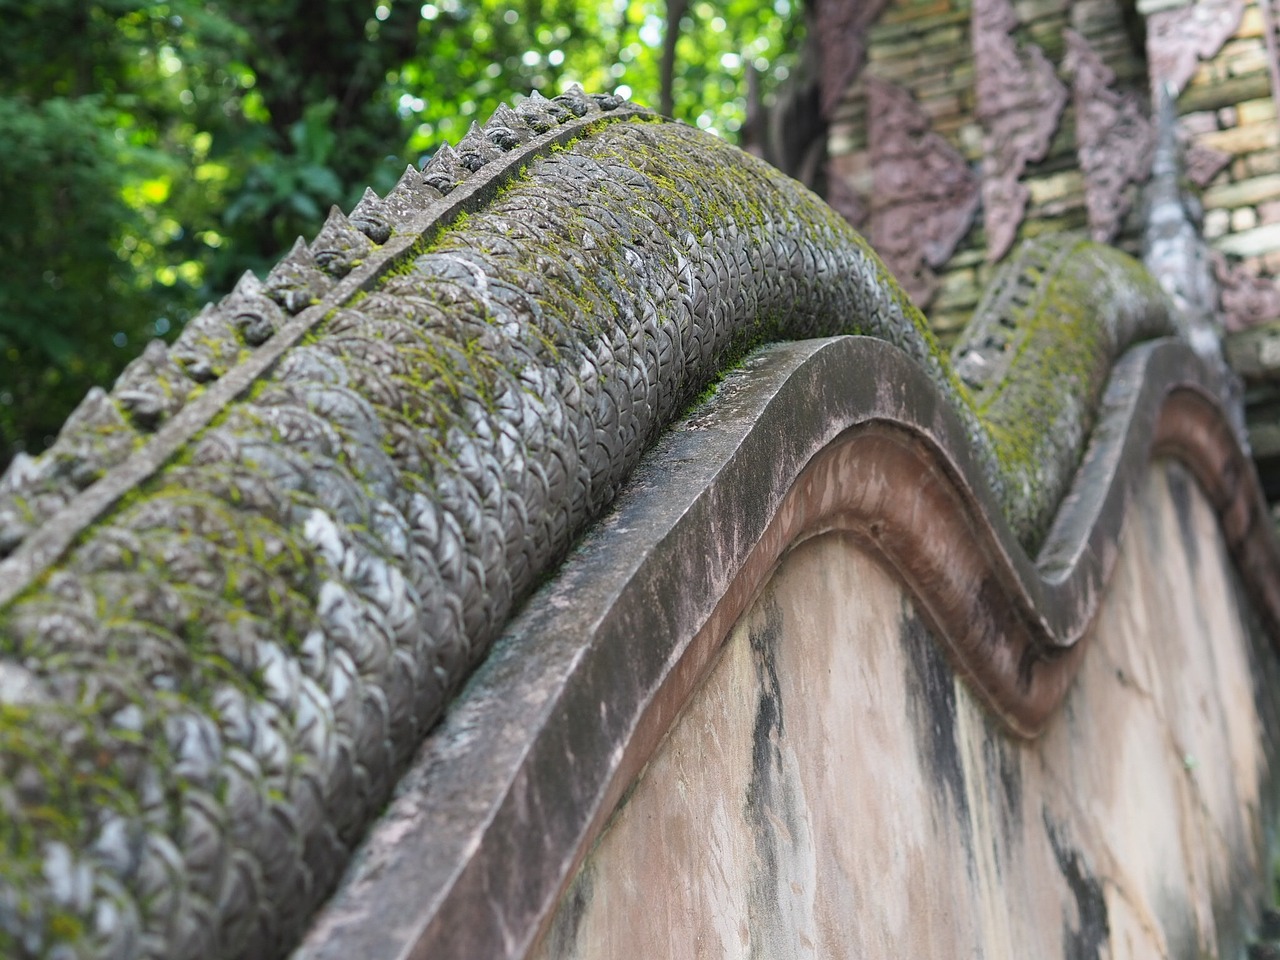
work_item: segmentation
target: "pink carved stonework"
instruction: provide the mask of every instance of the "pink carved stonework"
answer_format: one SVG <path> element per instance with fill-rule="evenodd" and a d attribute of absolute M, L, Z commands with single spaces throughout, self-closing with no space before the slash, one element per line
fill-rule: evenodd
<path fill-rule="evenodd" d="M 888 0 L 815 0 L 812 21 L 816 26 L 818 42 L 821 53 L 821 109 L 824 116 L 829 116 L 865 63 L 867 36 L 869 29 L 888 5 Z"/>
<path fill-rule="evenodd" d="M 973 222 L 979 203 L 978 179 L 959 152 L 931 128 L 930 121 L 907 90 L 878 78 L 866 77 L 869 136 L 873 175 L 868 239 L 918 306 L 925 308 L 936 294 L 937 280 L 933 271 L 946 263 Z"/>
<path fill-rule="evenodd" d="M 825 198 L 828 204 L 848 222 L 861 231 L 866 225 L 869 214 L 867 198 L 854 190 L 834 164 L 828 161 L 827 191 Z"/>
<path fill-rule="evenodd" d="M 1259 0 L 1258 5 L 1262 20 L 1264 41 L 1267 52 L 1273 107 L 1280 117 L 1280 35 L 1278 31 L 1277 0 Z"/>
<path fill-rule="evenodd" d="M 1019 45 L 1010 34 L 1019 21 L 1009 0 L 974 0 L 971 27 L 975 64 L 976 114 L 983 127 L 984 163 L 982 193 L 989 261 L 1000 260 L 1011 247 L 1026 210 L 1030 191 L 1019 181 L 1028 164 L 1044 159 L 1067 102 L 1067 90 L 1057 78 L 1053 65 L 1037 45 L 1030 43 Z"/>
<path fill-rule="evenodd" d="M 1175 94 L 1181 92 L 1195 71 L 1199 60 L 1212 58 L 1238 30 L 1245 8 L 1245 0 L 1198 0 L 1188 6 L 1152 13 L 1146 19 L 1148 64 L 1152 85 L 1172 84 Z"/>
<path fill-rule="evenodd" d="M 1200 189 L 1205 189 L 1213 180 L 1231 161 L 1232 155 L 1224 151 L 1198 143 L 1193 143 L 1187 148 L 1184 159 L 1187 178 Z"/>
<path fill-rule="evenodd" d="M 1067 50 L 1065 66 L 1072 79 L 1072 92 L 1076 115 L 1077 152 L 1084 179 L 1087 216 L 1091 234 L 1098 242 L 1109 242 L 1114 239 L 1132 205 L 1134 192 L 1128 187 L 1145 181 L 1150 172 L 1155 136 L 1153 125 L 1144 114 L 1140 100 L 1134 93 L 1114 90 L 1116 77 L 1082 36 L 1072 30 L 1066 30 Z"/>
<path fill-rule="evenodd" d="M 1220 287 L 1221 307 L 1225 329 L 1229 332 L 1236 332 L 1280 318 L 1280 288 L 1273 279 L 1255 276 L 1241 263 L 1232 263 L 1221 253 L 1215 251 L 1212 255 L 1214 274 Z"/>

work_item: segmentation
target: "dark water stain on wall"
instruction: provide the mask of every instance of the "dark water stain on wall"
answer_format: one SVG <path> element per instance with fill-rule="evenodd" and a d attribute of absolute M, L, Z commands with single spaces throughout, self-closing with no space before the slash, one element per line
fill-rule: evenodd
<path fill-rule="evenodd" d="M 784 641 L 783 616 L 776 599 L 768 593 L 759 601 L 761 619 L 752 623 L 749 637 L 756 673 L 758 692 L 752 742 L 752 772 L 745 800 L 745 819 L 750 826 L 758 857 L 751 877 L 748 905 L 751 957 L 765 960 L 788 955 L 794 932 L 783 905 L 791 886 L 787 867 L 806 833 L 801 804 L 795 794 L 795 786 L 785 764 L 782 745 L 785 730 L 783 694 L 777 667 L 778 645 Z"/>
<path fill-rule="evenodd" d="M 1201 533 L 1196 530 L 1193 514 L 1192 482 L 1186 471 L 1176 463 L 1170 463 L 1165 473 L 1168 487 L 1180 531 L 1182 545 L 1193 570 L 1199 566 L 1199 553 Z"/>
<path fill-rule="evenodd" d="M 561 898 L 550 926 L 545 935 L 545 955 L 549 957 L 563 957 L 576 955 L 581 923 L 591 906 L 594 894 L 594 880 L 595 872 L 593 860 L 588 857 Z"/>
<path fill-rule="evenodd" d="M 1080 854 L 1063 836 L 1064 831 L 1045 810 L 1044 819 L 1047 834 L 1060 870 L 1075 900 L 1077 910 L 1078 922 L 1075 929 L 1064 923 L 1063 936 L 1063 960 L 1103 960 L 1102 948 L 1108 944 L 1110 932 L 1108 914 L 1101 880 L 1092 875 Z"/>
<path fill-rule="evenodd" d="M 918 740 L 925 748 L 926 761 L 933 779 L 943 785 L 956 811 L 958 823 L 967 825 L 969 821 L 969 805 L 964 772 L 955 727 L 957 706 L 954 674 L 942 654 L 936 639 L 910 606 L 905 604 L 898 631 L 909 666 L 907 685 Z"/>

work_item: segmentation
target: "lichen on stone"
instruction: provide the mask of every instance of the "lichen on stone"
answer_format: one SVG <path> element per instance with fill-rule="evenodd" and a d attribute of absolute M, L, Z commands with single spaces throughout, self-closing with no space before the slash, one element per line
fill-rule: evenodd
<path fill-rule="evenodd" d="M 95 474 L 129 456 L 154 428 L 299 322 L 311 326 L 173 456 L 82 531 L 77 542 L 0 613 L 0 953 L 16 957 L 209 957 L 283 954 L 329 890 L 420 739 L 494 640 L 511 613 L 615 495 L 645 450 L 724 367 L 767 340 L 859 333 L 888 339 L 914 359 L 949 398 L 1017 533 L 1032 542 L 1083 441 L 1090 406 L 1112 355 L 1135 337 L 1158 331 L 1163 299 L 1121 257 L 1079 243 L 1036 259 L 988 309 L 992 324 L 1013 323 L 1011 362 L 995 384 L 976 378 L 961 355 L 962 384 L 915 309 L 862 238 L 807 190 L 716 138 L 577 91 L 549 100 L 531 98 L 437 155 L 383 199 L 331 216 L 319 236 L 259 285 L 254 280 L 192 322 L 174 347 L 93 400 L 84 470 Z M 0 544 L 20 549 L 41 495 L 73 503 L 78 488 L 53 476 L 63 448 L 0 479 Z M 1058 437 L 1047 447 L 1022 433 L 1032 423 Z"/>

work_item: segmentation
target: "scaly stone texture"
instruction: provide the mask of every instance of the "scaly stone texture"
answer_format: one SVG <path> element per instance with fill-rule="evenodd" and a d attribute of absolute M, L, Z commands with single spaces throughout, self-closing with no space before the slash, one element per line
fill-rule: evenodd
<path fill-rule="evenodd" d="M 834 535 L 808 541 L 791 552 L 729 638 L 717 664 L 589 854 L 534 957 L 538 960 L 620 960 L 637 956 L 743 958 L 862 957 L 982 957 L 994 960 L 1101 957 L 1240 958 L 1261 906 L 1270 900 L 1270 867 L 1258 844 L 1277 811 L 1276 660 L 1240 602 L 1213 510 L 1180 467 L 1155 468 L 1135 506 L 1118 569 L 1091 635 L 1081 674 L 1045 735 L 1031 742 L 1001 736 L 939 654 L 937 643 L 895 578 L 851 541 Z"/>
<path fill-rule="evenodd" d="M 500 111 L 381 200 L 369 193 L 347 217 L 336 210 L 311 244 L 301 244 L 262 282 L 248 276 L 231 296 L 194 319 L 171 349 L 149 348 L 109 392 L 92 393 L 44 457 L 18 461 L 0 483 L 1 589 L 19 594 L 0 611 L 0 952 L 13 957 L 257 957 L 283 954 L 333 883 L 408 757 L 519 602 L 617 491 L 647 445 L 732 360 L 764 340 L 860 332 L 896 343 L 952 398 L 989 483 L 1023 541 L 1034 545 L 1065 488 L 1112 358 L 1132 340 L 1169 331 L 1163 298 L 1139 267 L 1115 252 L 1074 241 L 1045 248 L 1055 268 L 1008 278 L 1027 341 L 1038 346 L 994 381 L 977 375 L 980 403 L 959 383 L 919 315 L 860 237 L 811 193 L 718 139 L 581 91 Z M 74 543 L 46 566 L 31 560 L 33 547 L 70 517 Z M 80 506 L 138 464 L 152 464 L 101 515 Z M 158 461 L 148 451 L 176 436 L 183 442 Z M 196 415 L 224 391 L 207 423 Z"/>

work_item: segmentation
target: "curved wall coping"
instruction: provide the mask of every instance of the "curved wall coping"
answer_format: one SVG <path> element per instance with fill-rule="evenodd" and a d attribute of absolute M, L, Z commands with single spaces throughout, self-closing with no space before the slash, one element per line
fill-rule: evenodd
<path fill-rule="evenodd" d="M 1086 650 L 1080 640 L 1095 613 L 1117 554 L 1122 521 L 1152 458 L 1171 455 L 1189 467 L 1219 516 L 1226 541 L 1270 634 L 1280 638 L 1280 554 L 1252 467 L 1212 391 L 1213 375 L 1182 342 L 1161 339 L 1132 349 L 1115 365 L 1089 448 L 1038 558 L 1025 555 L 982 478 L 957 418 L 920 368 L 892 345 L 866 337 L 846 337 L 770 346 L 725 381 L 715 398 L 658 444 L 608 517 L 595 526 L 554 579 L 532 599 L 425 744 L 340 890 L 317 919 L 297 955 L 315 960 L 344 957 L 522 957 L 532 945 L 581 859 L 714 660 L 720 645 L 789 546 L 832 530 L 853 534 L 902 578 L 970 688 L 1019 736 L 1035 736 L 1052 719 Z"/>

